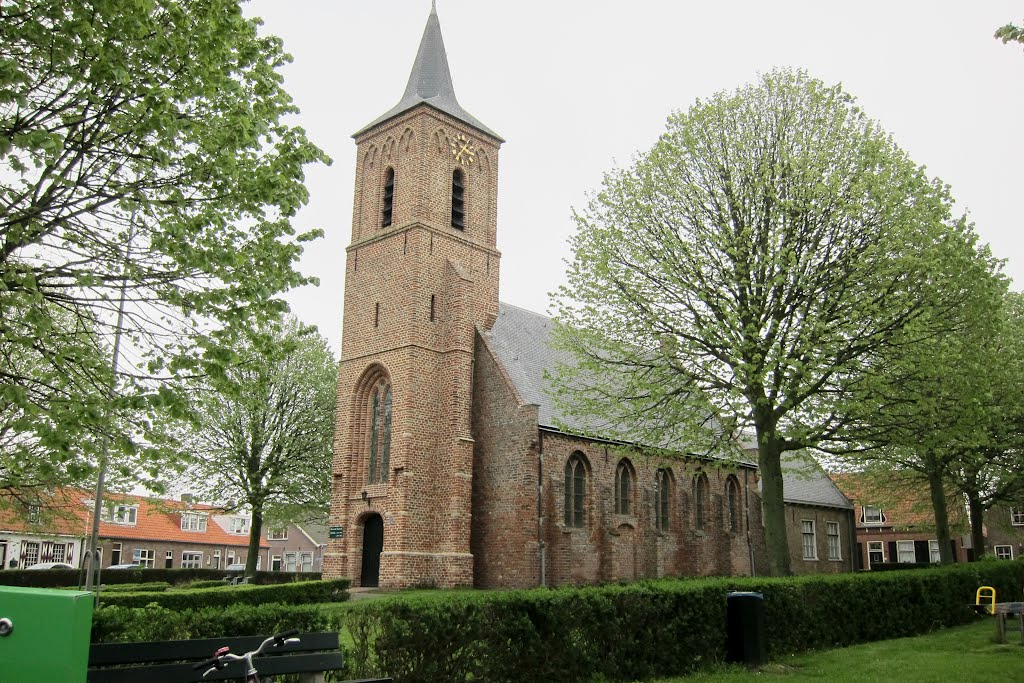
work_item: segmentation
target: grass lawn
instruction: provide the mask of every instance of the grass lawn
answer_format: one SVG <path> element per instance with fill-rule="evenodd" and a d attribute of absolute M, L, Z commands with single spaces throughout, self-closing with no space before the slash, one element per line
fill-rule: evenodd
<path fill-rule="evenodd" d="M 1024 651 L 1017 629 L 1019 622 L 1015 619 L 1007 619 L 1007 644 L 994 643 L 995 627 L 992 618 L 980 618 L 979 622 L 966 626 L 941 630 L 924 636 L 877 642 L 840 649 L 800 654 L 770 663 L 757 672 L 735 667 L 723 667 L 686 677 L 663 679 L 655 683 L 728 683 L 751 680 L 792 682 L 815 681 L 846 682 L 897 681 L 915 683 L 936 682 L 977 683 L 1024 680 Z"/>

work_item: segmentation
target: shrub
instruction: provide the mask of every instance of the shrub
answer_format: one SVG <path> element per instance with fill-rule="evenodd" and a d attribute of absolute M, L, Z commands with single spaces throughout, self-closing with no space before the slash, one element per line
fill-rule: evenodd
<path fill-rule="evenodd" d="M 165 582 L 174 586 L 187 584 L 199 580 L 221 580 L 228 574 L 222 569 L 180 569 L 146 568 L 142 569 L 101 571 L 100 583 L 110 586 L 115 584 Z M 0 571 L 0 585 L 8 585 L 34 587 L 63 587 L 80 585 L 80 570 L 53 570 L 41 571 L 10 569 Z M 267 585 L 320 580 L 323 576 L 318 572 L 285 572 L 257 571 L 249 582 L 259 585 Z"/>
<path fill-rule="evenodd" d="M 139 592 L 162 592 L 168 590 L 172 585 L 166 582 L 146 582 L 148 583 L 130 584 L 124 584 L 104 585 L 101 590 L 101 594 Z"/>
<path fill-rule="evenodd" d="M 238 585 L 223 590 L 195 589 L 184 589 L 165 592 L 101 593 L 101 604 L 112 606 L 143 607 L 152 604 L 178 610 L 231 605 L 241 603 L 256 605 L 267 603 L 302 604 L 344 601 L 348 598 L 347 588 L 350 582 L 346 579 L 321 581 L 312 581 L 263 586 L 255 585 Z"/>

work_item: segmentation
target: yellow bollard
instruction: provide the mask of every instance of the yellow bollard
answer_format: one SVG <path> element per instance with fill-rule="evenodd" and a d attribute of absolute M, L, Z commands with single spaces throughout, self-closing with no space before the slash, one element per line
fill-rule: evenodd
<path fill-rule="evenodd" d="M 995 614 L 996 592 L 994 588 L 989 586 L 980 586 L 976 593 L 976 605 L 981 606 L 983 598 L 989 601 L 985 606 L 986 610 L 988 614 Z"/>

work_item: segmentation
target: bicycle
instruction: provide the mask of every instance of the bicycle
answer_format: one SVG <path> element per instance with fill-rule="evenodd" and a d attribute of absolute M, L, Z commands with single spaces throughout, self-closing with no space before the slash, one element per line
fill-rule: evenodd
<path fill-rule="evenodd" d="M 252 658 L 265 653 L 273 653 L 274 649 L 279 649 L 289 643 L 297 643 L 301 640 L 295 636 L 299 633 L 299 629 L 291 629 L 266 638 L 255 650 L 238 655 L 231 653 L 229 647 L 222 647 L 215 652 L 214 656 L 207 660 L 194 665 L 193 669 L 198 670 L 209 666 L 203 674 L 204 678 L 212 672 L 224 669 L 230 662 L 239 661 L 244 662 L 245 670 L 245 683 L 262 683 Z"/>

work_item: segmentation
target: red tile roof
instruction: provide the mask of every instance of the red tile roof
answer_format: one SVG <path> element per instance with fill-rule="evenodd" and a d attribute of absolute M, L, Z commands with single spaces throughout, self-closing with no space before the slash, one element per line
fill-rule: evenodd
<path fill-rule="evenodd" d="M 221 508 L 209 505 L 123 494 L 110 493 L 104 497 L 107 504 L 137 506 L 135 525 L 100 521 L 99 537 L 150 540 L 244 547 L 248 547 L 248 534 L 241 535 L 228 533 L 213 520 L 214 514 L 225 514 Z M 0 530 L 36 533 L 54 533 L 81 536 L 88 535 L 91 531 L 93 493 L 77 489 L 58 489 L 40 497 L 40 502 L 49 514 L 44 513 L 43 524 L 32 524 L 0 502 Z M 204 512 L 208 514 L 206 531 L 185 531 L 181 529 L 181 515 L 186 511 Z M 270 548 L 264 533 L 260 540 L 260 548 Z"/>

